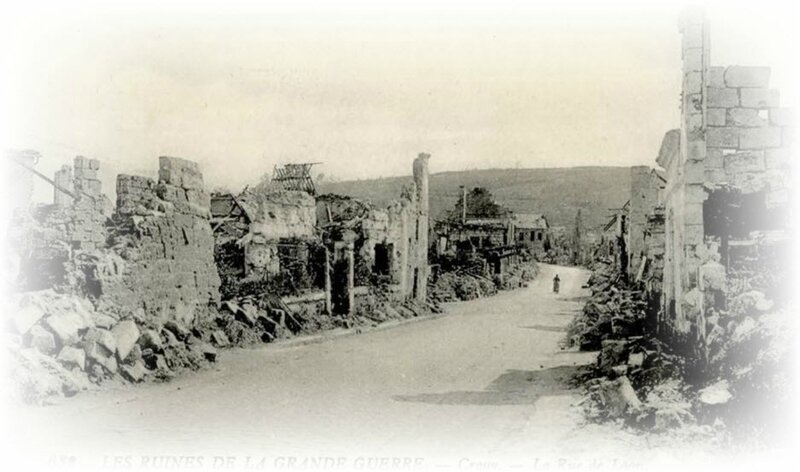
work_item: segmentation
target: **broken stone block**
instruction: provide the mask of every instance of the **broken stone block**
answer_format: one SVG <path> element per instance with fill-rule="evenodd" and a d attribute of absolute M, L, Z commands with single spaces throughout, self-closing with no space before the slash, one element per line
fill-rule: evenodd
<path fill-rule="evenodd" d="M 54 333 L 58 341 L 63 345 L 72 345 L 78 342 L 78 335 L 79 331 L 90 328 L 83 316 L 75 312 L 62 312 L 48 316 L 44 321 L 45 326 Z"/>
<path fill-rule="evenodd" d="M 40 353 L 34 349 L 28 348 L 17 352 L 11 375 L 17 385 L 24 386 L 23 399 L 31 403 L 41 403 L 50 397 L 71 396 L 82 390 L 89 389 L 89 382 L 82 373 L 68 370 L 53 358 Z"/>
<path fill-rule="evenodd" d="M 142 382 L 148 372 L 142 360 L 138 360 L 131 365 L 124 365 L 119 368 L 123 376 L 128 380 L 135 383 Z"/>
<path fill-rule="evenodd" d="M 698 400 L 705 405 L 717 405 L 726 403 L 733 398 L 728 381 L 723 379 L 718 381 L 713 384 L 702 389 L 698 393 Z"/>
<path fill-rule="evenodd" d="M 120 360 L 126 359 L 135 345 L 140 336 L 139 330 L 135 322 L 131 320 L 126 320 L 117 324 L 111 331 L 116 341 L 116 350 Z"/>
<path fill-rule="evenodd" d="M 171 320 L 166 322 L 164 326 L 165 330 L 171 333 L 180 341 L 185 341 L 191 336 L 191 332 L 186 328 L 178 323 Z"/>
<path fill-rule="evenodd" d="M 138 341 L 139 345 L 144 349 L 151 349 L 153 353 L 159 353 L 163 352 L 163 344 L 160 336 L 158 332 L 152 329 L 148 329 L 143 332 L 140 337 Z"/>
<path fill-rule="evenodd" d="M 56 358 L 61 363 L 69 368 L 75 366 L 85 371 L 86 357 L 84 350 L 67 346 L 61 349 L 61 350 Z"/>
<path fill-rule="evenodd" d="M 96 328 L 94 329 L 89 329 L 84 336 L 83 341 L 84 346 L 92 342 L 97 343 L 109 353 L 114 353 L 116 350 L 116 339 L 111 332 L 105 329 Z"/>
<path fill-rule="evenodd" d="M 143 355 L 143 351 L 139 344 L 135 344 L 131 350 L 129 355 L 123 361 L 128 364 L 131 364 L 142 359 Z"/>
<path fill-rule="evenodd" d="M 629 354 L 627 364 L 632 367 L 640 367 L 644 364 L 645 354 L 642 352 L 633 353 Z"/>
<path fill-rule="evenodd" d="M 91 380 L 98 383 L 102 380 L 105 375 L 105 369 L 101 365 L 97 364 L 93 364 L 89 367 L 88 372 Z"/>
<path fill-rule="evenodd" d="M 216 345 L 220 347 L 226 347 L 230 345 L 230 342 L 226 334 L 221 330 L 215 330 L 211 335 L 211 341 Z"/>
<path fill-rule="evenodd" d="M 37 349 L 40 352 L 47 355 L 51 355 L 55 353 L 56 348 L 56 344 L 54 335 L 39 325 L 34 325 L 29 331 L 28 336 L 30 336 L 30 347 Z"/>
<path fill-rule="evenodd" d="M 37 305 L 29 303 L 12 315 L 12 324 L 18 334 L 23 335 L 27 333 L 38 321 L 44 317 L 45 311 Z"/>
<path fill-rule="evenodd" d="M 174 346 L 184 343 L 180 341 L 172 331 L 164 328 L 161 332 L 163 333 L 166 346 Z"/>
<path fill-rule="evenodd" d="M 737 88 L 742 87 L 755 87 L 764 88 L 769 85 L 770 71 L 770 67 L 735 66 L 729 66 L 724 73 L 724 80 L 727 87 Z"/>
<path fill-rule="evenodd" d="M 113 317 L 109 315 L 101 313 L 95 312 L 91 314 L 95 326 L 99 328 L 109 329 L 117 323 L 117 320 Z"/>
<path fill-rule="evenodd" d="M 109 373 L 114 374 L 117 372 L 118 366 L 114 353 L 109 351 L 98 343 L 97 341 L 89 341 L 84 345 L 84 350 L 86 358 L 94 363 L 103 367 Z"/>
<path fill-rule="evenodd" d="M 605 381 L 601 383 L 599 391 L 603 400 L 603 403 L 608 410 L 610 417 L 621 417 L 627 414 L 632 414 L 640 411 L 642 407 L 642 403 L 638 398 L 627 377 L 623 376 L 611 381 Z"/>
<path fill-rule="evenodd" d="M 215 362 L 217 355 L 217 351 L 211 344 L 204 342 L 194 342 L 189 346 L 191 350 L 196 352 L 202 356 L 202 357 L 211 362 Z"/>

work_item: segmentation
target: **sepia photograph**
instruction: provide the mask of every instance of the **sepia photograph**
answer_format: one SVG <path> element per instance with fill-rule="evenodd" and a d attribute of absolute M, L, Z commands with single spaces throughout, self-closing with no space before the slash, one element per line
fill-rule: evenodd
<path fill-rule="evenodd" d="M 0 335 L 0 469 L 11 471 L 229 470 L 234 471 L 509 471 L 792 470 L 800 458 L 796 225 L 794 221 L 800 6 L 780 1 L 271 1 L 73 1 L 9 1 L 0 6 Z"/>

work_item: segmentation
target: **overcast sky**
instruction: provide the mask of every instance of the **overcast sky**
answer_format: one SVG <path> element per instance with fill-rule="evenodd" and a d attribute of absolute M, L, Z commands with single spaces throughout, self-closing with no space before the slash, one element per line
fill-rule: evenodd
<path fill-rule="evenodd" d="M 662 3 L 644 7 L 633 4 L 524 7 L 494 2 L 497 6 L 457 8 L 458 4 L 427 7 L 422 4 L 395 8 L 352 5 L 293 7 L 172 7 L 31 9 L 6 16 L 3 27 L 2 141 L 5 147 L 36 149 L 44 155 L 39 167 L 49 174 L 77 154 L 101 159 L 106 179 L 120 173 L 154 174 L 159 154 L 199 160 L 209 184 L 238 188 L 283 162 L 323 161 L 318 170 L 339 180 L 409 174 L 413 157 L 420 151 L 432 153 L 432 171 L 498 167 L 653 164 L 664 132 L 679 125 L 680 37 L 676 26 L 681 4 Z M 781 89 L 784 102 L 795 102 L 791 50 L 797 13 L 768 2 L 749 2 L 752 8 L 710 5 L 712 64 L 772 65 L 772 85 Z"/>

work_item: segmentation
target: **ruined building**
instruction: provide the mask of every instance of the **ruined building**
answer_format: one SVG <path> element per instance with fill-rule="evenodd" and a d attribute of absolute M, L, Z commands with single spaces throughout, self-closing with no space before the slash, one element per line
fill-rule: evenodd
<path fill-rule="evenodd" d="M 338 195 L 314 195 L 313 186 L 287 188 L 281 181 L 249 188 L 237 195 L 223 193 L 212 196 L 212 224 L 218 247 L 226 246 L 225 262 L 218 261 L 224 280 L 229 273 L 233 279 L 251 280 L 269 278 L 291 279 L 287 288 L 296 303 L 314 303 L 323 301 L 322 308 L 328 314 L 349 314 L 357 307 L 368 286 L 380 279 L 395 299 L 425 301 L 428 273 L 427 253 L 428 239 L 428 154 L 420 154 L 414 162 L 412 182 L 404 189 L 400 198 L 385 208 L 376 208 L 368 203 Z"/>
<path fill-rule="evenodd" d="M 793 134 L 792 111 L 780 106 L 778 91 L 769 88 L 770 68 L 737 66 L 721 67 L 710 65 L 709 26 L 703 12 L 694 10 L 686 13 L 681 19 L 683 77 L 681 127 L 665 133 L 656 161 L 665 171 L 634 166 L 631 170 L 631 197 L 607 225 L 600 254 L 610 257 L 630 282 L 644 284 L 653 313 L 658 313 L 653 325 L 660 335 L 703 357 L 708 318 L 716 310 L 723 309 L 733 273 L 770 254 L 787 253 L 789 245 L 789 171 Z"/>
<path fill-rule="evenodd" d="M 428 249 L 428 154 L 421 154 L 414 162 L 413 179 L 397 200 L 384 209 L 336 195 L 314 196 L 315 188 L 284 179 L 245 189 L 237 195 L 208 193 L 198 163 L 174 157 L 159 157 L 157 178 L 121 174 L 116 181 L 116 203 L 113 210 L 98 178 L 100 161 L 77 156 L 72 166 L 61 167 L 52 179 L 35 170 L 38 153 L 16 153 L 6 161 L 19 177 L 20 194 L 7 235 L 12 273 L 6 284 L 11 293 L 6 325 L 15 344 L 15 376 L 26 399 L 34 401 L 53 395 L 70 395 L 111 378 L 139 382 L 147 378 L 170 378 L 178 369 L 195 368 L 216 358 L 216 347 L 268 342 L 282 336 L 427 314 Z M 53 204 L 32 205 L 29 198 L 33 175 L 47 181 L 54 187 Z"/>
<path fill-rule="evenodd" d="M 540 214 L 524 213 L 516 213 L 513 218 L 515 230 L 515 237 L 517 244 L 521 244 L 530 250 L 535 254 L 540 256 L 544 254 L 548 248 L 549 236 L 549 225 L 546 217 Z"/>

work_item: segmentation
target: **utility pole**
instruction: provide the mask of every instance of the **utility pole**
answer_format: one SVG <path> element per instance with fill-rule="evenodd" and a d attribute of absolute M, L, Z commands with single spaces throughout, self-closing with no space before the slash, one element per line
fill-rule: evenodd
<path fill-rule="evenodd" d="M 462 224 L 466 224 L 467 214 L 467 193 L 465 185 L 461 185 L 460 188 L 462 192 Z"/>

